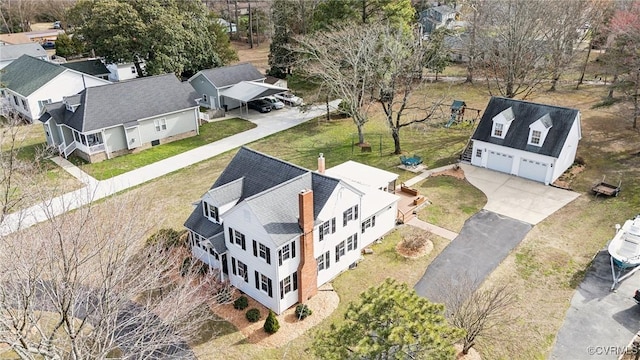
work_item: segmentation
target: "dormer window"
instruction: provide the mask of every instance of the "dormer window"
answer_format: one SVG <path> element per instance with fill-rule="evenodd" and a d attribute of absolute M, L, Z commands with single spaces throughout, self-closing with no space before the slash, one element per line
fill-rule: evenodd
<path fill-rule="evenodd" d="M 499 123 L 495 123 L 494 125 L 493 136 L 503 138 L 503 134 L 504 124 Z"/>
<path fill-rule="evenodd" d="M 512 122 L 515 118 L 513 111 L 511 107 L 509 107 L 493 117 L 492 121 L 493 121 L 492 131 L 491 133 L 493 137 L 504 139 L 507 133 Z"/>
<path fill-rule="evenodd" d="M 531 145 L 539 147 L 543 146 L 544 142 L 549 131 L 553 125 L 551 117 L 547 114 L 542 117 L 533 123 L 529 126 L 530 130 L 529 132 L 528 145 Z"/>
<path fill-rule="evenodd" d="M 530 143 L 536 145 L 540 145 L 541 139 L 542 134 L 541 131 L 536 130 L 532 130 L 531 132 L 531 136 Z"/>
<path fill-rule="evenodd" d="M 210 220 L 214 222 L 219 223 L 219 213 L 218 208 L 212 205 L 205 201 L 203 203 L 204 215 Z"/>

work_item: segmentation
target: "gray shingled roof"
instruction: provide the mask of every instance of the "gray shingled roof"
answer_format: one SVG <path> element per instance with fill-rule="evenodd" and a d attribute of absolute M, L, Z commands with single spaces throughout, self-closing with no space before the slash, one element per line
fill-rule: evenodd
<path fill-rule="evenodd" d="M 172 74 L 166 74 L 157 76 L 140 78 L 127 81 L 88 88 L 81 92 L 81 104 L 75 112 L 65 112 L 64 119 L 53 115 L 58 123 L 63 123 L 81 132 L 92 131 L 132 122 L 142 119 L 195 107 L 197 106 L 191 95 L 179 80 Z"/>
<path fill-rule="evenodd" d="M 214 223 L 206 218 L 203 214 L 203 206 L 201 201 L 199 201 L 196 207 L 184 224 L 185 227 L 203 236 L 208 239 L 219 233 L 223 232 L 224 229 L 222 225 Z"/>
<path fill-rule="evenodd" d="M 472 139 L 521 150 L 557 158 L 561 151 L 579 110 L 498 97 L 492 97 L 486 108 Z M 547 114 L 553 123 L 541 147 L 527 144 L 529 136 L 529 125 L 542 118 Z M 515 117 L 504 139 L 491 136 L 493 117 L 511 106 Z"/>
<path fill-rule="evenodd" d="M 26 97 L 30 95 L 35 91 L 53 79 L 58 75 L 67 69 L 61 66 L 27 55 L 23 55 L 12 62 L 0 71 L 0 82 L 2 86 L 11 90 L 21 95 Z"/>
<path fill-rule="evenodd" d="M 300 229 L 298 225 L 298 193 L 304 189 L 312 189 L 314 200 L 314 218 L 316 218 L 340 181 L 336 179 L 323 175 L 256 151 L 242 147 L 228 165 L 209 191 L 211 195 L 219 194 L 216 190 L 229 186 L 236 193 L 241 184 L 242 192 L 238 202 L 246 200 L 249 205 L 276 243 L 287 241 L 293 236 L 300 233 Z M 196 229 L 203 226 L 201 221 L 211 222 L 204 217 L 201 205 L 192 212 L 184 226 L 205 236 Z M 207 231 L 207 227 L 202 227 L 201 231 Z M 224 197 L 231 196 L 224 193 Z M 234 200 L 237 194 L 233 193 Z"/>
<path fill-rule="evenodd" d="M 261 74 L 251 63 L 243 63 L 234 65 L 204 70 L 200 71 L 216 88 L 221 88 L 233 85 L 243 81 L 255 81 L 264 79 L 265 75 Z"/>
<path fill-rule="evenodd" d="M 218 187 L 210 189 L 208 193 L 213 199 L 212 205 L 219 207 L 223 205 L 227 204 L 233 201 L 237 201 L 242 195 L 243 183 L 243 177 Z"/>
<path fill-rule="evenodd" d="M 28 55 L 34 57 L 46 57 L 47 53 L 41 45 L 37 43 L 31 43 L 27 44 L 5 45 L 0 49 L 0 60 L 4 61 L 9 60 L 16 59 L 23 55 Z"/>
<path fill-rule="evenodd" d="M 98 59 L 92 59 L 94 60 L 89 60 L 70 62 L 61 64 L 61 66 L 94 76 L 101 76 L 108 75 L 110 72 L 102 62 Z"/>

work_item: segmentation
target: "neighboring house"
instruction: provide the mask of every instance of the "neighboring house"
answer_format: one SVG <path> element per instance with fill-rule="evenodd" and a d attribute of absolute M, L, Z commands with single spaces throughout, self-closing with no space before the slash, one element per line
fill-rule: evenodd
<path fill-rule="evenodd" d="M 111 64 L 107 64 L 106 66 L 109 72 L 109 80 L 114 82 L 128 80 L 136 78 L 140 76 L 134 63 L 127 63 L 117 64 L 113 63 Z M 141 64 L 143 71 L 144 69 L 144 64 Z"/>
<path fill-rule="evenodd" d="M 281 79 L 276 77 L 270 76 L 266 76 L 264 82 L 268 84 L 284 88 L 286 88 L 288 87 L 287 80 L 285 79 Z"/>
<path fill-rule="evenodd" d="M 228 30 L 226 31 L 230 34 L 234 34 L 237 32 L 237 28 L 236 24 L 228 22 L 225 19 L 219 18 L 215 20 L 222 26 Z"/>
<path fill-rule="evenodd" d="M 27 55 L 47 61 L 48 57 L 47 53 L 41 45 L 36 43 L 27 43 L 25 44 L 9 45 L 5 45 L 0 48 L 0 69 L 2 69 L 23 55 Z"/>
<path fill-rule="evenodd" d="M 172 73 L 101 86 L 89 88 L 76 95 L 66 97 L 60 102 L 45 105 L 47 109 L 40 119 L 44 126 L 46 140 L 48 145 L 56 147 L 65 158 L 72 153 L 91 162 L 96 162 L 198 134 L 198 107 L 194 98 L 184 85 Z"/>
<path fill-rule="evenodd" d="M 207 264 L 225 280 L 278 314 L 297 303 L 303 303 L 316 294 L 319 287 L 358 262 L 363 249 L 393 229 L 396 221 L 398 197 L 390 192 L 395 190 L 396 174 L 351 161 L 325 171 L 322 154 L 318 161 L 318 171 L 314 172 L 244 147 L 237 153 L 210 189 L 195 205 L 195 209 L 184 224 L 190 234 L 189 240 L 193 255 Z"/>
<path fill-rule="evenodd" d="M 101 60 L 97 59 L 91 59 L 85 60 L 61 63 L 62 66 L 71 69 L 90 75 L 106 80 L 110 80 L 109 79 L 110 72 Z"/>
<path fill-rule="evenodd" d="M 422 28 L 422 34 L 429 34 L 439 28 L 443 27 L 452 28 L 452 23 L 456 21 L 458 13 L 455 9 L 447 5 L 440 5 L 432 7 L 420 12 L 418 21 Z"/>
<path fill-rule="evenodd" d="M 4 46 L 6 45 L 29 44 L 34 42 L 25 34 L 27 33 L 13 33 L 9 34 L 0 34 L 0 45 Z"/>
<path fill-rule="evenodd" d="M 581 138 L 580 111 L 573 109 L 498 97 L 492 97 L 472 138 L 472 150 L 470 162 L 473 165 L 487 168 L 548 184 L 552 183 L 570 167 L 574 162 L 579 141 Z"/>
<path fill-rule="evenodd" d="M 246 82 L 255 82 L 262 83 L 265 79 L 265 75 L 261 74 L 252 64 L 247 63 L 240 64 L 210 69 L 200 71 L 190 78 L 189 82 L 201 97 L 200 105 L 214 109 L 233 109 L 241 106 L 242 102 L 230 97 L 225 97 L 223 93 L 239 83 Z"/>
<path fill-rule="evenodd" d="M 108 84 L 109 81 L 102 79 L 37 58 L 27 55 L 23 55 L 4 68 L 0 74 L 0 97 L 4 99 L 4 103 L 10 106 L 10 110 L 29 122 L 39 119 L 45 104 L 60 101 L 66 96 L 74 95 L 86 88 Z"/>

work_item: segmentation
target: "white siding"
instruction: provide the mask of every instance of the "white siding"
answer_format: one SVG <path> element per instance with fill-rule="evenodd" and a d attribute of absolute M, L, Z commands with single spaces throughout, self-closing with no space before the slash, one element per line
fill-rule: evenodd
<path fill-rule="evenodd" d="M 104 142 L 107 147 L 109 152 L 112 152 L 128 148 L 127 147 L 127 142 L 125 136 L 124 129 L 122 126 L 118 126 L 118 127 L 106 129 L 104 131 Z"/>
<path fill-rule="evenodd" d="M 28 96 L 29 118 L 34 119 L 38 119 L 40 110 L 38 102 L 42 100 L 51 100 L 51 102 L 57 102 L 62 101 L 63 97 L 77 94 L 86 88 L 108 84 L 110 84 L 109 81 L 101 79 L 95 77 L 70 70 L 66 70 L 57 76 L 46 84 Z"/>
<path fill-rule="evenodd" d="M 131 63 L 127 64 L 111 64 L 105 65 L 110 72 L 109 76 L 109 80 L 114 81 L 120 81 L 132 79 L 137 78 L 138 74 L 134 64 Z"/>
<path fill-rule="evenodd" d="M 377 213 L 374 227 L 368 228 L 361 235 L 362 241 L 358 243 L 360 249 L 364 248 L 383 236 L 395 227 L 397 214 L 397 202 L 396 202 Z M 363 221 L 367 219 L 360 219 Z"/>
<path fill-rule="evenodd" d="M 556 167 L 556 159 L 552 157 L 501 146 L 476 140 L 474 140 L 472 157 L 471 161 L 472 165 L 486 168 L 490 151 L 505 153 L 513 156 L 513 160 L 511 174 L 518 174 L 522 158 L 543 163 L 549 164 L 544 183 L 548 185 L 549 183 L 554 181 L 556 178 L 552 179 L 552 169 Z M 477 157 L 476 155 L 478 150 L 482 150 L 482 157 Z"/>
<path fill-rule="evenodd" d="M 551 182 L 555 181 L 562 174 L 572 165 L 575 160 L 578 144 L 581 137 L 580 118 L 580 114 L 579 112 L 570 130 L 562 150 L 556 162 L 552 175 Z"/>

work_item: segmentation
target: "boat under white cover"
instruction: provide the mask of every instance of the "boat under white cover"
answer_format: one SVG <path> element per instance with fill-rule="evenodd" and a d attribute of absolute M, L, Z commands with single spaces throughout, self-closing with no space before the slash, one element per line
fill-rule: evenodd
<path fill-rule="evenodd" d="M 621 268 L 628 268 L 640 265 L 640 214 L 632 220 L 627 220 L 621 228 L 617 232 L 614 237 L 610 242 L 608 247 L 608 251 L 616 265 Z"/>

